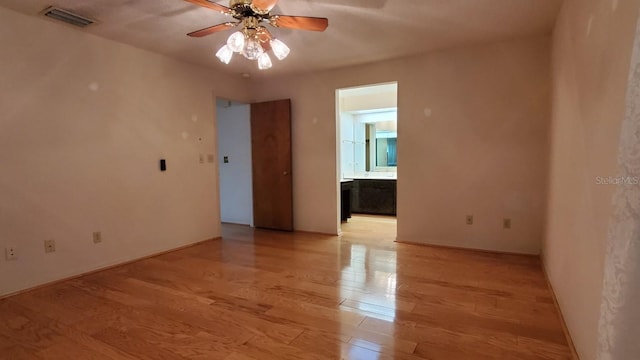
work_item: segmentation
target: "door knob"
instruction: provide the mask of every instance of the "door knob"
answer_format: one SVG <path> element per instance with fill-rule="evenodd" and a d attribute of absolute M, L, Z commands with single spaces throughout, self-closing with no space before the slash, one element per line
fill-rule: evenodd
<path fill-rule="evenodd" d="M 284 176 L 288 175 L 288 171 L 284 171 L 283 174 Z"/>

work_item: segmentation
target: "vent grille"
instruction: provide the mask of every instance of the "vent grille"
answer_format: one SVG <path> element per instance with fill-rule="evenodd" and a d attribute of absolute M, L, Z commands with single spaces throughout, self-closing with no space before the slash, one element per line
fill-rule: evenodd
<path fill-rule="evenodd" d="M 67 23 L 75 26 L 83 28 L 94 23 L 96 21 L 81 16 L 62 9 L 53 7 L 49 7 L 43 11 L 43 15 L 53 19 Z"/>

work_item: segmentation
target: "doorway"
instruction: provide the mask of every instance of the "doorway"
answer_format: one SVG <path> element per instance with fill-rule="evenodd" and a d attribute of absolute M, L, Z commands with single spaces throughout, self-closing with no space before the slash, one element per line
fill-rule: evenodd
<path fill-rule="evenodd" d="M 219 193 L 221 222 L 254 226 L 253 217 L 252 164 L 251 147 L 250 104 L 232 101 L 227 99 L 217 98 L 216 103 L 217 135 L 217 149 L 219 169 Z"/>
<path fill-rule="evenodd" d="M 293 231 L 293 213 L 291 169 L 291 105 L 289 99 L 247 104 L 218 98 L 216 104 L 220 216 L 221 222 L 246 225 L 259 228 L 289 231 Z"/>
<path fill-rule="evenodd" d="M 381 232 L 395 236 L 397 225 L 397 167 L 398 117 L 397 98 L 398 86 L 397 82 L 391 82 L 340 89 L 336 90 L 336 106 L 338 159 L 337 168 L 339 179 L 340 228 L 342 232 L 365 232 L 369 229 L 374 228 Z"/>

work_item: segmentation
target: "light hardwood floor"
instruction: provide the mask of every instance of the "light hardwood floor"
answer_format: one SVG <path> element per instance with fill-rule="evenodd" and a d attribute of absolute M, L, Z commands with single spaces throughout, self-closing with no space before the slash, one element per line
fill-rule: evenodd
<path fill-rule="evenodd" d="M 237 225 L 223 225 L 223 240 L 210 241 L 192 247 L 32 291 L 0 301 L 0 359 L 213 359 L 236 360 L 256 359 L 570 359 L 570 352 L 538 259 L 534 257 L 503 255 L 393 243 L 396 228 L 383 225 L 390 220 L 359 217 L 343 227 L 342 238 L 310 234 L 257 231 Z"/>

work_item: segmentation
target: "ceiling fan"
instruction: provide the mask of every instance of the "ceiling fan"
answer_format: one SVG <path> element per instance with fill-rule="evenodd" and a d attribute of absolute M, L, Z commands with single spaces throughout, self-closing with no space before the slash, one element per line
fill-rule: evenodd
<path fill-rule="evenodd" d="M 276 5 L 279 0 L 230 0 L 228 7 L 206 0 L 184 0 L 190 3 L 218 11 L 231 16 L 238 21 L 226 22 L 186 34 L 191 37 L 201 37 L 242 25 L 242 29 L 232 34 L 228 39 L 226 43 L 215 55 L 224 63 L 228 65 L 234 52 L 239 53 L 249 60 L 257 60 L 259 69 L 267 69 L 271 67 L 272 63 L 266 51 L 271 50 L 278 59 L 282 60 L 288 55 L 290 50 L 282 41 L 275 39 L 264 25 L 268 24 L 274 27 L 315 31 L 324 31 L 328 26 L 328 18 L 280 15 L 271 15 L 271 11 Z"/>

